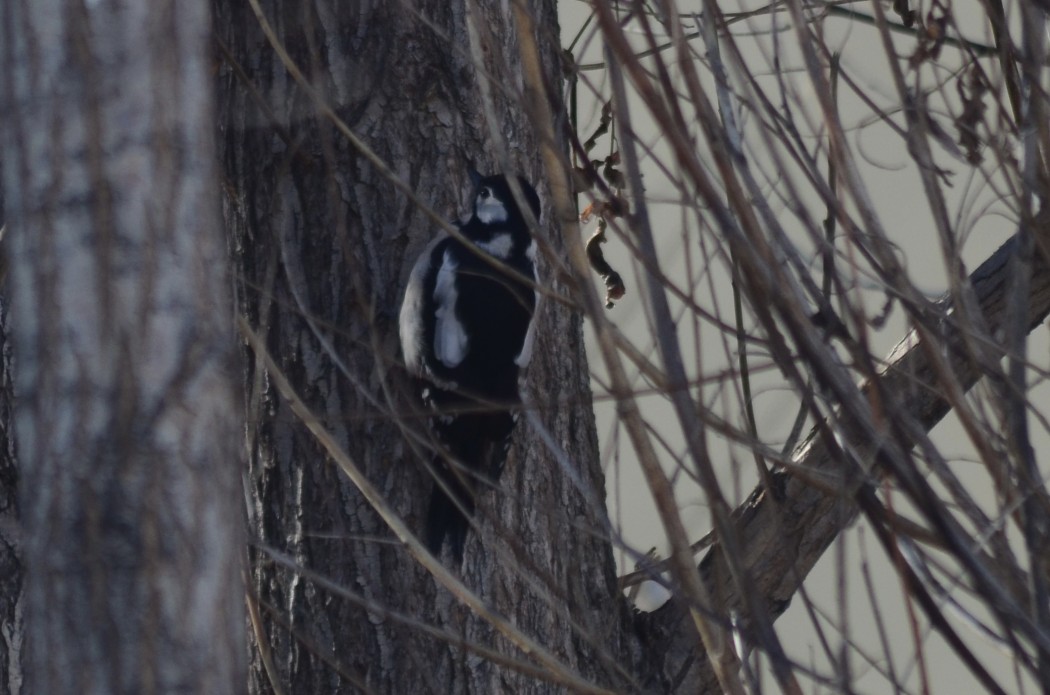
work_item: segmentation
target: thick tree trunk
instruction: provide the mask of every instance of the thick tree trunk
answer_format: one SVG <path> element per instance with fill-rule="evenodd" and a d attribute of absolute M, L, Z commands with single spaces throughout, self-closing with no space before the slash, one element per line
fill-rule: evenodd
<path fill-rule="evenodd" d="M 227 179 L 226 220 L 236 250 L 241 310 L 298 393 L 411 529 L 420 535 L 431 481 L 407 432 L 421 430 L 400 358 L 395 316 L 411 262 L 438 230 L 348 139 L 326 109 L 388 164 L 393 174 L 447 219 L 464 211 L 469 162 L 484 171 L 498 170 L 501 147 L 512 166 L 537 183 L 550 219 L 534 135 L 519 101 L 522 87 L 515 27 L 501 2 L 319 3 L 260 2 L 261 13 L 293 65 L 284 64 L 246 3 L 216 2 L 220 53 L 220 149 Z M 549 678 L 477 657 L 459 641 L 535 666 L 421 568 L 299 422 L 253 355 L 245 379 L 249 425 L 252 582 L 262 620 L 256 621 L 251 690 L 298 692 L 553 692 Z M 561 467 L 523 417 L 498 491 L 483 494 L 479 501 L 482 535 L 468 538 L 463 578 L 487 603 L 585 679 L 612 686 L 624 684 L 622 623 L 609 543 L 593 533 L 603 527 L 604 501 L 579 315 L 552 301 L 541 308 L 538 356 L 528 370 L 526 391 L 538 406 L 536 414 L 567 454 L 569 470 Z M 558 33 L 553 1 L 535 2 L 548 79 L 557 86 Z M 338 584 L 357 599 L 336 595 L 296 569 L 272 560 L 273 551 Z M 445 636 L 426 634 L 387 611 L 436 625 Z M 476 69 L 472 56 L 482 56 L 492 83 Z M 487 93 L 497 122 L 485 121 Z M 292 81 L 300 69 L 311 87 Z"/>
<path fill-rule="evenodd" d="M 243 598 L 240 565 L 239 419 L 233 388 L 231 311 L 213 165 L 213 112 L 207 59 L 209 16 L 203 1 L 72 3 L 55 0 L 14 0 L 0 4 L 3 119 L 0 123 L 10 246 L 11 330 L 16 359 L 17 420 L 24 541 L 27 693 L 240 692 L 244 682 Z"/>
<path fill-rule="evenodd" d="M 9 336 L 9 302 L 6 291 L 7 257 L 0 250 L 0 693 L 15 695 L 22 692 L 24 641 L 24 573 L 22 564 L 20 518 L 18 498 L 18 471 L 15 450 L 13 408 L 12 359 Z M 0 185 L 0 244 L 6 232 L 3 185 Z M 3 155 L 0 151 L 0 171 L 3 171 Z"/>
<path fill-rule="evenodd" d="M 522 423 L 499 489 L 479 498 L 480 535 L 470 534 L 464 566 L 452 568 L 504 625 L 482 618 L 420 567 L 293 409 L 284 378 L 387 503 L 419 534 L 431 485 L 416 438 L 422 421 L 400 364 L 395 317 L 409 265 L 437 229 L 369 157 L 368 149 L 443 217 L 463 211 L 469 162 L 487 171 L 514 167 L 538 184 L 553 233 L 535 133 L 523 107 L 517 30 L 506 2 L 296 3 L 215 0 L 225 215 L 245 333 L 261 335 L 266 349 L 245 348 L 250 548 L 251 692 L 549 692 L 606 688 L 617 691 L 715 690 L 693 624 L 678 601 L 634 622 L 626 615 L 613 575 L 579 315 L 552 300 L 543 305 L 537 358 L 527 372 L 526 399 L 536 407 Z M 25 533 L 19 538 L 6 341 L 1 346 L 0 425 L 5 435 L 0 456 L 0 686 L 13 693 L 22 688 L 22 557 L 29 577 L 23 605 L 33 629 L 26 669 L 34 692 L 238 691 L 243 689 L 242 593 L 236 563 L 240 522 L 226 299 L 221 270 L 226 260 L 216 222 L 204 12 L 199 2 L 170 3 L 157 9 L 111 3 L 58 11 L 56 0 L 0 3 L 4 174 L 10 217 Z M 811 566 L 858 509 L 848 497 L 830 496 L 801 477 L 776 472 L 774 490 L 759 489 L 735 516 L 745 567 L 773 616 L 782 612 Z M 928 363 L 932 351 L 914 347 L 871 383 L 923 432 L 945 413 L 943 374 Z M 723 612 L 745 605 L 717 546 L 700 567 Z M 1003 251 L 973 275 L 973 287 L 992 328 L 1002 299 Z M 549 85 L 558 85 L 558 43 L 553 1 L 533 5 Z M 838 393 L 856 432 L 836 432 L 852 450 L 876 455 L 852 381 Z M 830 439 L 813 436 L 796 460 L 811 472 L 844 473 Z M 1033 322 L 1050 312 L 1041 258 L 1031 288 Z M 965 390 L 980 376 L 958 352 L 947 369 Z M 568 295 L 553 267 L 563 245 L 551 237 L 545 282 Z M 547 651 L 540 659 L 511 644 L 514 629 Z M 1032 231 L 1045 240 L 1046 217 Z"/>

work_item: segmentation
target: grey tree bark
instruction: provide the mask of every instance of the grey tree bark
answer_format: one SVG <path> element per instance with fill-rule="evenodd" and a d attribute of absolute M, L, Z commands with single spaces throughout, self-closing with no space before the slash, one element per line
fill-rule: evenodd
<path fill-rule="evenodd" d="M 522 91 L 515 23 L 499 3 L 372 4 L 259 2 L 255 9 L 219 0 L 216 4 L 220 54 L 220 151 L 226 174 L 226 222 L 235 246 L 240 309 L 266 350 L 247 349 L 246 407 L 253 415 L 249 426 L 253 628 L 252 692 L 548 692 L 578 688 L 528 666 L 523 655 L 425 573 L 316 441 L 262 363 L 269 358 L 309 409 L 401 517 L 419 532 L 430 482 L 409 442 L 419 423 L 400 363 L 395 324 L 399 298 L 410 263 L 435 231 L 433 222 L 368 157 L 371 152 L 424 201 L 449 217 L 462 210 L 468 161 L 490 170 L 505 163 L 542 182 L 536 135 L 519 101 Z M 559 304 L 545 305 L 538 356 L 527 374 L 539 417 L 567 453 L 568 469 L 552 457 L 535 432 L 522 427 L 499 490 L 481 498 L 482 538 L 468 541 L 464 579 L 492 607 L 547 647 L 586 682 L 616 691 L 714 691 L 718 689 L 685 606 L 675 601 L 653 615 L 630 617 L 616 588 L 600 502 L 604 499 L 577 315 Z M 858 507 L 780 472 L 776 498 L 762 487 L 734 514 L 746 569 L 774 618 L 782 612 L 803 578 Z M 700 567 L 721 615 L 744 605 L 717 546 Z M 553 2 L 533 3 L 548 85 L 558 85 L 557 34 Z M 936 392 L 935 369 L 918 347 L 868 387 L 893 391 L 898 380 L 925 377 Z M 900 404 L 901 416 L 927 431 L 943 413 L 944 403 L 914 398 Z M 830 455 L 816 432 L 799 465 L 841 473 L 842 460 Z M 999 256 L 979 271 L 983 302 L 997 302 L 996 285 L 1007 271 Z M 751 301 L 776 308 L 775 288 L 751 287 Z M 1038 286 L 1033 288 L 1033 322 L 1046 315 Z M 967 389 L 977 376 L 961 364 L 955 366 Z M 859 424 L 850 448 L 868 450 Z M 563 291 L 563 277 L 552 273 L 547 278 Z M 848 415 L 861 424 L 871 413 L 852 412 Z M 552 197 L 540 187 L 546 212 Z"/>
<path fill-rule="evenodd" d="M 537 183 L 543 181 L 535 135 L 520 104 L 522 81 L 515 24 L 500 2 L 290 3 L 261 1 L 258 12 L 274 33 L 269 39 L 252 9 L 243 3 L 215 2 L 220 53 L 220 154 L 226 175 L 225 217 L 235 251 L 240 309 L 304 402 L 413 530 L 420 532 L 431 483 L 418 449 L 408 445 L 421 423 L 401 362 L 395 318 L 410 264 L 437 229 L 347 138 L 343 124 L 388 164 L 393 174 L 448 219 L 463 211 L 469 163 L 483 170 L 516 169 Z M 256 611 L 251 692 L 550 692 L 560 690 L 487 622 L 463 607 L 418 565 L 295 416 L 254 353 L 249 353 L 245 400 L 249 411 L 251 572 Z M 463 579 L 481 598 L 587 681 L 619 688 L 629 681 L 610 545 L 602 538 L 604 493 L 593 423 L 579 314 L 552 301 L 541 309 L 537 358 L 529 368 L 527 392 L 538 405 L 534 413 L 568 454 L 565 470 L 527 425 L 522 424 L 498 490 L 480 499 L 482 535 L 468 540 Z M 559 45 L 554 1 L 534 2 L 549 83 L 557 86 Z M 524 662 L 523 671 L 477 655 L 488 649 L 500 659 Z M 428 634 L 399 615 L 439 626 L 442 635 Z M 346 590 L 339 595 L 307 573 L 315 573 Z M 474 66 L 477 59 L 496 80 L 491 84 Z M 549 273 L 546 280 L 562 291 L 562 279 Z M 500 127 L 490 128 L 489 107 Z"/>
<path fill-rule="evenodd" d="M 527 372 L 530 409 L 497 491 L 484 493 L 462 576 L 497 619 L 483 619 L 420 567 L 308 427 L 323 428 L 411 529 L 420 531 L 430 484 L 419 414 L 399 360 L 395 314 L 409 266 L 437 227 L 388 174 L 448 218 L 462 211 L 469 163 L 483 170 L 516 169 L 536 183 L 550 212 L 538 136 L 523 107 L 519 25 L 505 2 L 215 2 L 218 114 L 211 110 L 206 8 L 198 1 L 140 4 L 25 0 L 0 4 L 3 182 L 8 204 L 21 471 L 14 469 L 9 381 L 0 381 L 0 659 L 0 688 L 21 692 L 22 605 L 32 627 L 26 669 L 33 692 L 241 691 L 243 657 L 238 412 L 230 386 L 230 319 L 215 191 L 221 190 L 243 336 L 262 340 L 244 343 L 249 550 L 248 621 L 252 639 L 250 692 L 406 692 L 715 691 L 687 608 L 676 601 L 644 618 L 627 613 L 614 576 L 578 311 L 552 300 L 543 305 L 537 358 Z M 858 507 L 785 473 L 774 473 L 775 488 L 758 490 L 734 517 L 745 567 L 773 616 L 782 612 L 803 578 Z M 925 432 L 948 408 L 937 389 L 971 386 L 980 373 L 957 354 L 947 368 L 959 382 L 947 385 L 929 350 L 914 348 L 867 387 L 898 398 L 901 420 Z M 553 0 L 532 2 L 552 113 L 560 114 L 557 22 Z M 745 605 L 717 546 L 699 568 L 720 613 Z M 1006 250 L 973 275 L 973 286 L 992 329 L 1001 306 Z M 827 384 L 841 391 L 850 450 L 871 453 L 868 418 L 848 384 Z M 813 471 L 845 472 L 828 436 L 815 432 L 795 462 Z M 564 244 L 548 215 L 545 281 L 564 297 L 574 294 L 560 262 Z M 808 342 L 771 287 L 749 286 L 752 304 L 769 307 L 802 347 Z M 1046 268 L 1039 259 L 1030 292 L 1033 326 L 1050 310 Z M 546 650 L 547 669 L 511 642 L 516 629 Z M 285 381 L 320 422 L 307 421 L 282 388 Z M 22 485 L 23 532 L 19 530 L 15 483 Z M 1042 216 L 1032 234 L 1043 244 L 1048 226 Z M 2 376 L 11 374 L 4 332 Z M 24 565 L 28 581 L 21 601 L 18 581 Z"/>
<path fill-rule="evenodd" d="M 24 628 L 23 573 L 18 492 L 19 473 L 15 453 L 15 442 L 13 430 L 13 405 L 12 364 L 9 334 L 9 301 L 6 291 L 7 257 L 0 249 L 0 693 L 21 693 L 23 678 Z M 0 185 L 0 244 L 6 232 L 3 185 Z M 4 157 L 0 152 L 0 171 L 2 171 Z"/>
<path fill-rule="evenodd" d="M 4 692 L 67 693 L 242 692 L 244 647 L 239 431 L 241 420 L 233 391 L 231 304 L 214 172 L 213 107 L 208 59 L 209 13 L 204 1 L 77 3 L 58 0 L 19 0 L 0 4 L 3 183 L 7 202 L 11 303 L 10 327 L 15 359 L 25 594 L 26 679 L 21 691 L 9 650 Z M 11 594 L 5 577 L 5 639 Z M 3 448 L 6 477 L 9 438 Z"/>

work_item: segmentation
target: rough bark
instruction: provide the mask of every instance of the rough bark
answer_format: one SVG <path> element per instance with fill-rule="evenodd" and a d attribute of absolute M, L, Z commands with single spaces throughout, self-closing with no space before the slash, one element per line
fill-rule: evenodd
<path fill-rule="evenodd" d="M 226 178 L 226 224 L 235 250 L 240 309 L 301 397 L 410 527 L 420 533 L 431 482 L 405 432 L 421 425 L 399 356 L 396 315 L 410 264 L 436 231 L 434 224 L 338 131 L 326 107 L 445 219 L 464 211 L 468 163 L 488 172 L 501 168 L 500 152 L 546 196 L 534 135 L 519 101 L 522 87 L 515 29 L 505 2 L 417 2 L 413 3 L 325 2 L 310 3 L 260 2 L 261 13 L 312 88 L 296 83 L 245 3 L 215 2 L 219 40 L 220 150 Z M 252 692 L 558 692 L 545 676 L 477 657 L 460 640 L 530 664 L 529 659 L 463 606 L 420 568 L 279 397 L 256 355 L 248 354 L 245 399 L 252 418 L 248 431 L 253 598 L 259 606 L 250 683 Z M 570 470 L 563 469 L 523 419 L 498 489 L 479 498 L 481 535 L 468 538 L 463 578 L 483 599 L 588 681 L 622 688 L 632 667 L 623 665 L 622 608 L 617 596 L 610 545 L 593 532 L 603 528 L 604 499 L 579 316 L 553 301 L 542 307 L 537 356 L 528 370 L 526 390 L 538 404 L 536 414 L 567 454 Z M 534 3 L 549 80 L 557 86 L 558 33 L 554 2 Z M 274 549 L 358 596 L 359 603 L 328 590 L 303 573 L 270 561 Z M 403 623 L 390 610 L 441 627 L 453 644 Z M 486 92 L 491 94 L 495 124 L 485 119 Z M 475 69 L 474 57 L 482 57 L 492 85 Z M 546 280 L 563 292 L 561 280 L 550 273 Z"/>
<path fill-rule="evenodd" d="M 229 385 L 229 319 L 222 269 L 227 259 L 217 224 L 205 42 L 206 14 L 200 2 L 90 4 L 25 0 L 0 4 L 4 107 L 2 171 L 9 204 L 22 471 L 15 470 L 6 297 L 0 307 L 0 689 L 23 690 L 21 569 L 27 567 L 25 611 L 33 626 L 26 665 L 35 692 L 241 691 L 243 687 L 236 418 Z M 516 28 L 504 3 L 260 2 L 260 10 L 310 85 L 298 84 L 248 4 L 216 0 L 220 146 L 227 234 L 233 254 L 239 310 L 296 391 L 409 525 L 420 531 L 431 483 L 411 434 L 421 422 L 399 360 L 395 320 L 407 270 L 436 227 L 339 129 L 338 118 L 423 199 L 448 218 L 463 210 L 468 162 L 488 171 L 510 165 L 534 181 L 547 202 L 536 138 L 522 107 Z M 568 690 L 421 570 L 278 393 L 260 355 L 245 347 L 249 507 L 252 692 L 555 692 Z M 461 575 L 483 600 L 583 679 L 614 691 L 716 691 L 691 622 L 677 601 L 647 616 L 627 617 L 613 575 L 579 315 L 550 301 L 542 308 L 540 340 L 527 387 L 537 417 L 566 455 L 561 463 L 524 420 L 499 488 L 479 500 L 481 535 L 471 534 Z M 779 471 L 735 513 L 744 563 L 774 616 L 781 614 L 809 570 L 858 510 L 850 498 L 826 493 L 802 477 Z M 945 414 L 944 379 L 922 344 L 909 346 L 859 394 L 877 393 L 925 432 Z M 991 336 L 997 334 L 1007 271 L 1008 246 L 970 276 Z M 969 388 L 982 374 L 961 346 L 964 333 L 947 323 L 937 331 L 957 387 Z M 816 432 L 795 457 L 813 475 L 858 476 Z M 699 567 L 724 613 L 744 606 L 717 546 Z M 534 3 L 548 81 L 558 85 L 558 40 L 553 1 Z M 1037 255 L 1030 290 L 1032 327 L 1050 312 L 1050 267 Z M 878 456 L 863 427 L 836 431 L 860 460 Z M 547 282 L 568 295 L 549 258 Z M 24 533 L 19 528 L 18 474 L 23 480 Z M 1041 216 L 1035 232 L 1045 242 L 1048 220 Z"/>
<path fill-rule="evenodd" d="M 47 693 L 242 692 L 244 640 L 238 435 L 240 421 L 233 386 L 231 308 L 215 181 L 212 99 L 208 69 L 208 6 L 202 1 L 79 3 L 56 0 L 20 0 L 0 4 L 3 182 L 7 197 L 12 339 L 17 366 L 15 382 L 25 568 L 26 692 Z M 0 404 L 0 424 L 8 424 L 8 407 Z M 8 673 L 8 691 L 18 691 Z M 10 456 L 9 438 L 1 455 Z"/>
<path fill-rule="evenodd" d="M 22 693 L 24 641 L 24 597 L 23 590 L 24 574 L 22 565 L 20 519 L 18 496 L 18 475 L 13 427 L 13 406 L 12 364 L 9 334 L 9 302 L 6 290 L 7 258 L 0 250 L 0 692 L 12 694 Z M 0 184 L 0 243 L 6 230 L 3 186 Z M 0 153 L 0 172 L 3 167 L 3 157 Z"/>
<path fill-rule="evenodd" d="M 18 494 L 19 474 L 15 452 L 13 409 L 12 360 L 9 332 L 9 301 L 5 293 L 0 295 L 0 693 L 21 694 L 24 677 L 24 578 Z M 0 213 L 0 228 L 3 217 Z"/>

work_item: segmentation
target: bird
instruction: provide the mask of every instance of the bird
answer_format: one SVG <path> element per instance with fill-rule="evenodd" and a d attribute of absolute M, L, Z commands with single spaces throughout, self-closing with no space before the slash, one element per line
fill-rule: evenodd
<path fill-rule="evenodd" d="M 455 562 L 461 561 L 479 486 L 498 482 L 506 458 L 521 402 L 519 376 L 530 360 L 535 340 L 535 316 L 540 297 L 537 288 L 536 244 L 508 177 L 502 174 L 484 176 L 470 169 L 473 192 L 471 212 L 456 224 L 461 238 L 443 232 L 427 246 L 413 266 L 405 290 L 398 322 L 404 362 L 430 415 L 429 427 L 440 446 L 431 466 L 435 476 L 423 533 L 428 550 L 439 556 L 446 541 Z M 541 217 L 538 193 L 524 177 L 515 176 L 521 201 L 529 207 L 534 221 Z"/>

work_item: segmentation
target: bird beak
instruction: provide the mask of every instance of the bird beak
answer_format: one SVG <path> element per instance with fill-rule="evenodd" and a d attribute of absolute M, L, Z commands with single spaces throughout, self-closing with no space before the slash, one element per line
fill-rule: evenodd
<path fill-rule="evenodd" d="M 469 176 L 473 187 L 477 188 L 480 184 L 483 177 L 472 165 L 468 171 Z"/>

